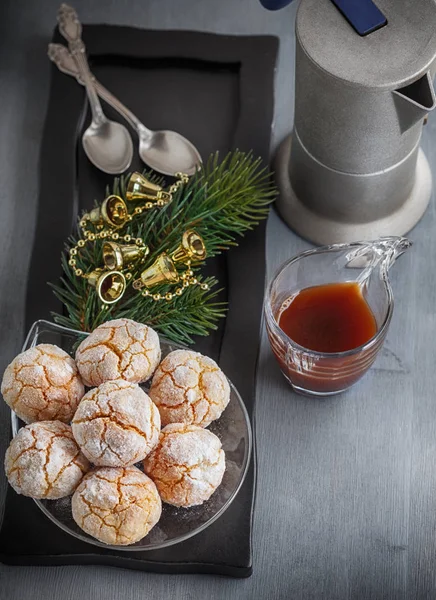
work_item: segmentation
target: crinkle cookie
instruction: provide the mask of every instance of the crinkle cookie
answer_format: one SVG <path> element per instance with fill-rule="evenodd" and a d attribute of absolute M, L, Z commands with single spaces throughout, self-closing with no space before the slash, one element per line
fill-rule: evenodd
<path fill-rule="evenodd" d="M 135 383 L 145 382 L 152 376 L 161 358 L 161 352 L 158 334 L 148 326 L 129 319 L 122 318 L 105 322 L 94 330 L 78 347 L 75 358 L 77 366 L 85 384 L 90 387 L 97 386 L 106 381 L 121 379 Z"/>
<path fill-rule="evenodd" d="M 5 370 L 1 386 L 1 392 L 5 401 L 24 422 L 29 423 L 37 421 L 54 420 L 69 422 L 74 414 L 85 390 L 74 360 L 63 350 L 55 345 L 47 344 L 40 344 L 18 355 Z"/>
<path fill-rule="evenodd" d="M 85 532 L 104 543 L 115 545 L 127 545 L 135 543 L 145 537 L 160 519 L 162 506 L 161 501 L 155 485 L 151 479 L 134 466 L 123 468 L 100 468 L 89 473 L 83 480 L 74 494 L 72 500 L 72 512 L 74 520 Z"/>
<path fill-rule="evenodd" d="M 120 380 L 106 382 L 88 392 L 83 398 L 72 421 L 72 429 L 75 438 L 86 457 L 94 464 L 100 466 L 110 466 L 114 467 L 131 465 L 144 459 L 147 454 L 154 448 L 158 441 L 160 429 L 160 418 L 158 410 L 149 397 L 138 385 L 119 379 Z"/>
<path fill-rule="evenodd" d="M 5 456 L 5 469 L 8 480 L 17 493 L 37 499 L 58 499 L 72 494 L 89 468 L 89 464 L 74 439 L 70 426 L 58 421 L 44 421 L 31 424 L 21 428 L 10 444 Z"/>
<path fill-rule="evenodd" d="M 172 423 L 185 423 L 194 424 L 206 427 L 214 420 L 219 418 L 229 402 L 230 396 L 230 387 L 226 377 L 215 361 L 194 351 L 181 349 L 172 352 L 165 357 L 154 374 L 149 394 L 159 410 L 163 426 Z"/>
<path fill-rule="evenodd" d="M 218 437 L 208 430 L 195 425 L 177 424 L 170 424 L 161 431 L 159 442 L 155 450 L 148 455 L 144 462 L 144 470 L 154 481 L 161 497 L 164 502 L 180 507 L 188 507 L 201 504 L 210 498 L 221 483 L 225 470 L 225 455 Z"/>

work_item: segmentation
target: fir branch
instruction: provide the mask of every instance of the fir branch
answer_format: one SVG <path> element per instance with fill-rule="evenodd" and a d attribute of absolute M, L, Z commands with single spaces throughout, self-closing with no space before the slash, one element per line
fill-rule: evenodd
<path fill-rule="evenodd" d="M 270 204 L 275 198 L 276 192 L 267 169 L 262 168 L 260 159 L 254 159 L 252 154 L 235 151 L 220 161 L 217 153 L 211 156 L 207 162 L 189 182 L 174 194 L 172 202 L 163 208 L 146 211 L 128 223 L 120 232 L 120 236 L 128 234 L 135 238 L 141 237 L 150 248 L 146 266 L 151 265 L 161 252 L 173 252 L 180 243 L 183 233 L 188 229 L 195 229 L 202 237 L 205 243 L 208 259 L 236 245 L 238 238 L 251 229 L 267 216 Z M 66 307 L 66 315 L 53 314 L 55 321 L 62 325 L 89 332 L 103 322 L 112 318 L 127 317 L 150 325 L 169 339 L 181 343 L 192 343 L 192 336 L 207 335 L 209 331 L 217 328 L 216 322 L 225 315 L 226 304 L 218 300 L 217 280 L 213 277 L 204 280 L 209 286 L 209 290 L 203 290 L 198 286 L 192 286 L 169 302 L 163 301 L 155 302 L 150 298 L 145 298 L 133 290 L 130 281 L 125 294 L 119 302 L 108 307 L 102 307 L 95 291 L 85 279 L 76 277 L 68 261 L 68 247 L 76 244 L 76 239 L 71 237 L 62 258 L 63 276 L 58 284 L 52 285 L 55 295 Z M 102 240 L 81 248 L 80 256 L 76 256 L 77 266 L 87 273 L 102 265 Z M 125 198 L 127 177 L 114 178 L 113 189 L 106 189 L 106 195 L 113 193 Z M 175 289 L 169 284 L 153 287 L 153 292 L 164 294 Z M 146 171 L 145 176 L 154 183 L 164 185 L 163 178 Z M 137 265 L 132 272 L 133 279 L 138 278 L 145 265 Z M 202 265 L 195 265 L 194 270 L 199 281 L 203 282 L 199 270 Z M 135 202 L 127 202 L 131 211 L 135 208 Z"/>

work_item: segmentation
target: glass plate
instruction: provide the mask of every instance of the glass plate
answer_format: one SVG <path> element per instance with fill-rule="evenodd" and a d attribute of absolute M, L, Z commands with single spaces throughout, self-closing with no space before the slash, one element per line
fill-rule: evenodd
<path fill-rule="evenodd" d="M 252 448 L 252 435 L 250 421 L 244 404 L 234 385 L 229 381 L 231 390 L 230 401 L 222 416 L 208 428 L 219 437 L 226 455 L 226 470 L 221 484 L 209 500 L 200 506 L 186 509 L 163 504 L 161 519 L 148 535 L 138 542 L 129 546 L 114 546 L 105 544 L 93 538 L 80 529 L 72 518 L 70 497 L 57 500 L 34 500 L 43 513 L 62 530 L 83 541 L 100 547 L 128 551 L 158 550 L 183 541 L 203 531 L 224 513 L 236 496 L 241 487 L 247 472 Z M 41 343 L 55 344 L 73 355 L 77 345 L 87 334 L 69 329 L 42 320 L 34 323 L 24 344 L 23 351 Z M 162 357 L 166 356 L 169 352 L 183 347 L 161 338 Z M 24 424 L 12 411 L 12 427 L 14 436 Z M 147 384 L 143 386 L 147 392 Z"/>

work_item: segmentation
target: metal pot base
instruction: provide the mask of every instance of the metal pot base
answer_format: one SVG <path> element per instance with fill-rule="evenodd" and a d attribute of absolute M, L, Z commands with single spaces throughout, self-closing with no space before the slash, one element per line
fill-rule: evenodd
<path fill-rule="evenodd" d="M 284 221 L 297 233 L 304 238 L 318 245 L 324 245 L 362 240 L 370 240 L 385 236 L 401 236 L 408 232 L 416 225 L 423 215 L 428 205 L 431 196 L 432 186 L 432 180 L 431 171 L 426 157 L 421 147 L 418 153 L 416 170 L 415 183 L 409 195 L 399 208 L 390 214 L 373 221 L 361 223 L 338 221 L 332 220 L 309 209 L 295 193 L 292 187 L 289 176 L 289 167 L 291 144 L 291 134 L 280 145 L 276 154 L 274 167 L 276 180 L 280 195 L 276 203 L 279 212 Z"/>

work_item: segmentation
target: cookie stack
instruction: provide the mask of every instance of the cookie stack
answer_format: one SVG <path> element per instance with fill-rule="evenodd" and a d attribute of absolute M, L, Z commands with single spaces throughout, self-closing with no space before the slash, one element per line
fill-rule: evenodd
<path fill-rule="evenodd" d="M 162 508 L 161 501 L 180 507 L 199 505 L 208 500 L 220 484 L 225 470 L 225 458 L 219 438 L 205 428 L 222 414 L 230 399 L 230 388 L 226 377 L 213 360 L 191 350 L 176 350 L 161 360 L 160 338 L 151 327 L 126 319 L 117 319 L 100 325 L 79 346 L 74 360 L 60 348 L 49 344 L 38 345 L 17 356 L 4 373 L 1 390 L 5 401 L 27 425 L 21 429 L 12 441 L 5 455 L 5 469 L 9 482 L 17 492 L 37 499 L 55 499 L 72 495 L 71 505 L 74 520 L 85 532 L 105 543 L 117 545 L 133 544 L 145 537 L 159 520 Z M 148 394 L 140 385 L 152 379 Z"/>

